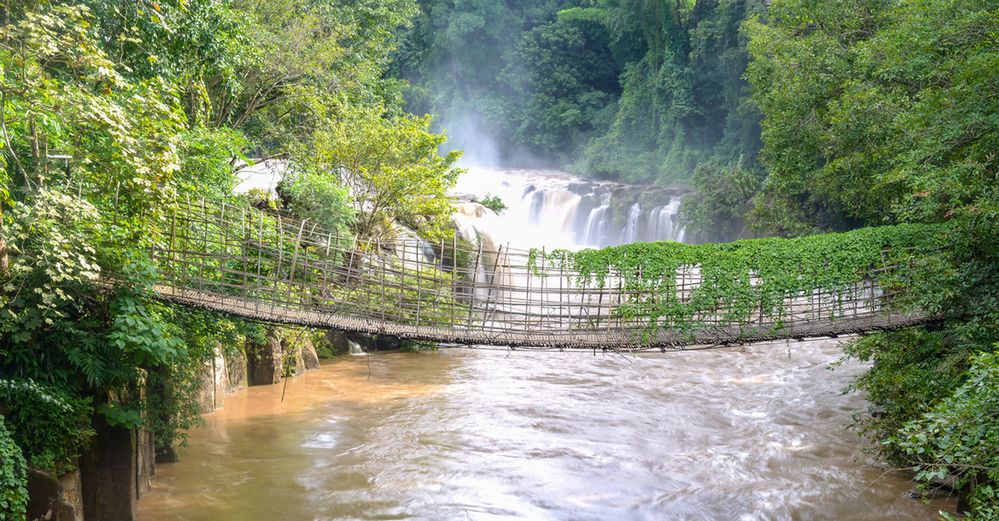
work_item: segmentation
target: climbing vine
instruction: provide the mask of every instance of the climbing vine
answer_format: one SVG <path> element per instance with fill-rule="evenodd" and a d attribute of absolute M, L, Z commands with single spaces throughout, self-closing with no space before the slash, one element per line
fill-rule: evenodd
<path fill-rule="evenodd" d="M 910 286 L 918 279 L 915 275 L 942 245 L 946 228 L 938 225 L 901 225 L 866 228 L 844 233 L 819 235 L 792 239 L 770 238 L 694 245 L 671 242 L 637 243 L 597 250 L 589 249 L 579 251 L 557 250 L 552 251 L 532 250 L 529 255 L 529 267 L 535 275 L 550 276 L 555 270 L 571 272 L 575 284 L 581 288 L 605 288 L 609 285 L 618 286 L 626 300 L 613 312 L 622 319 L 645 323 L 649 334 L 664 326 L 686 333 L 706 325 L 705 317 L 716 317 L 724 321 L 747 325 L 756 311 L 778 318 L 776 328 L 784 327 L 780 317 L 785 316 L 789 296 L 807 294 L 815 290 L 840 291 L 873 276 L 881 288 L 887 290 Z M 698 280 L 698 284 L 680 288 L 680 280 Z"/>
<path fill-rule="evenodd" d="M 26 464 L 20 448 L 16 445 L 5 426 L 4 417 L 0 414 L 0 519 L 7 520 L 24 519 L 28 497 L 26 482 Z"/>

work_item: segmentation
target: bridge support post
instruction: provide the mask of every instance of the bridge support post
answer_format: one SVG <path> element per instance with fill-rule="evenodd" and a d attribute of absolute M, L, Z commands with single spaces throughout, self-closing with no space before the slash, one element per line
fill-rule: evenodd
<path fill-rule="evenodd" d="M 269 328 L 264 342 L 260 344 L 248 341 L 246 345 L 247 367 L 247 381 L 250 386 L 275 384 L 281 381 L 282 369 L 282 350 L 281 341 L 274 328 Z"/>
<path fill-rule="evenodd" d="M 249 386 L 275 384 L 282 381 L 286 372 L 285 364 L 294 364 L 294 374 L 302 374 L 308 370 L 319 368 L 319 359 L 311 340 L 304 330 L 283 339 L 276 328 L 270 328 L 267 333 L 265 342 L 261 344 L 249 342 L 245 345 L 247 382 Z"/>
<path fill-rule="evenodd" d="M 137 517 L 136 500 L 149 489 L 153 470 L 152 436 L 142 431 L 109 425 L 101 414 L 95 414 L 93 422 L 97 435 L 80 462 L 80 469 L 84 519 L 130 521 Z"/>

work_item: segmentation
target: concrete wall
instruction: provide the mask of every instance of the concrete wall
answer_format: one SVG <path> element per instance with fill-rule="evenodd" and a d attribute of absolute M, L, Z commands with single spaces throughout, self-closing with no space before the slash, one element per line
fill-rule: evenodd
<path fill-rule="evenodd" d="M 30 499 L 27 511 L 27 519 L 31 521 L 84 521 L 83 514 L 83 499 L 79 471 L 71 472 L 57 478 L 47 473 L 34 469 L 29 469 L 28 476 L 28 490 Z"/>
<path fill-rule="evenodd" d="M 245 355 L 240 351 L 235 351 L 235 354 L 226 355 L 221 346 L 216 346 L 214 357 L 205 363 L 201 371 L 201 387 L 198 400 L 201 412 L 206 413 L 222 407 L 226 397 L 246 387 L 246 376 L 247 364 Z"/>
<path fill-rule="evenodd" d="M 93 423 L 97 435 L 81 458 L 79 473 L 83 520 L 94 520 L 134 521 L 136 517 L 136 500 L 151 489 L 151 481 L 155 473 L 155 458 L 153 436 L 145 431 L 108 425 L 102 415 L 95 415 Z"/>

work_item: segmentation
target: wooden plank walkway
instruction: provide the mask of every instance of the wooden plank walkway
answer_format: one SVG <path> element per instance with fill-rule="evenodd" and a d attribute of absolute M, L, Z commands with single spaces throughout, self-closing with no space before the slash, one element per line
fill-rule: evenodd
<path fill-rule="evenodd" d="M 157 240 L 152 255 L 158 266 L 160 283 L 152 289 L 157 299 L 265 322 L 362 332 L 444 343 L 506 346 L 543 349 L 677 349 L 692 345 L 739 343 L 822 336 L 831 336 L 908 327 L 931 319 L 924 314 L 903 312 L 892 307 L 893 295 L 880 289 L 874 281 L 890 267 L 880 266 L 843 288 L 786 294 L 779 305 L 765 308 L 761 302 L 749 316 L 734 320 L 723 304 L 684 323 L 672 324 L 660 317 L 628 317 L 621 308 L 648 298 L 668 298 L 679 304 L 690 301 L 702 283 L 698 267 L 693 265 L 677 271 L 673 280 L 657 281 L 656 290 L 637 290 L 612 273 L 600 285 L 583 279 L 564 265 L 535 252 L 500 246 L 494 249 L 452 241 L 429 244 L 415 239 L 379 242 L 340 237 L 317 224 L 251 208 L 201 200 L 182 203 L 164 217 L 167 234 Z"/>

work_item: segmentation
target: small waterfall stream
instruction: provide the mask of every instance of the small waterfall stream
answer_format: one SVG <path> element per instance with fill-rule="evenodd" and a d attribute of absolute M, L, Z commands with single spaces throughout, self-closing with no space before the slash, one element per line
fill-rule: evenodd
<path fill-rule="evenodd" d="M 611 193 L 605 193 L 600 195 L 600 205 L 590 211 L 584 224 L 581 244 L 586 245 L 599 244 L 607 242 L 607 234 L 610 223 L 609 216 Z"/>
<path fill-rule="evenodd" d="M 632 243 L 638 241 L 639 221 L 642 211 L 640 203 L 633 203 L 628 212 L 627 224 L 624 231 L 625 243 Z"/>
<path fill-rule="evenodd" d="M 648 223 L 650 232 L 649 237 L 667 237 L 677 242 L 684 242 L 685 236 L 685 231 L 679 222 L 678 216 L 681 204 L 681 200 L 677 197 L 673 197 L 667 205 L 656 207 L 650 212 Z"/>

